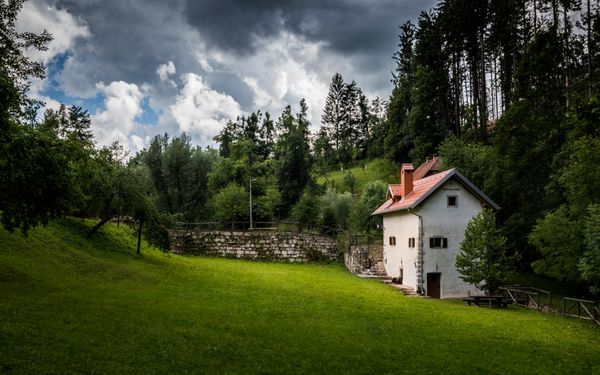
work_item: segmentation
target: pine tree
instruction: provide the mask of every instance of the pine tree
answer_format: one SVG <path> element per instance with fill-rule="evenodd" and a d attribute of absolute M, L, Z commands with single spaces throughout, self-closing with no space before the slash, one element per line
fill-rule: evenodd
<path fill-rule="evenodd" d="M 346 87 L 342 74 L 336 73 L 333 77 L 329 87 L 329 91 L 326 100 L 325 106 L 322 117 L 322 127 L 324 131 L 328 136 L 332 143 L 333 148 L 336 153 L 340 150 L 342 140 L 343 142 L 341 131 L 345 127 L 347 119 L 344 110 L 344 95 Z"/>
<path fill-rule="evenodd" d="M 307 114 L 308 108 L 303 98 L 300 103 L 300 112 L 294 117 L 289 106 L 283 112 L 278 122 L 280 128 L 284 130 L 277 143 L 278 175 L 279 188 L 281 195 L 281 211 L 284 215 L 289 212 L 292 205 L 296 203 L 311 180 L 310 170 L 311 166 L 310 148 L 308 138 L 308 133 L 309 123 Z"/>
<path fill-rule="evenodd" d="M 456 267 L 462 280 L 483 290 L 487 291 L 489 295 L 493 295 L 502 284 L 511 276 L 509 260 L 506 255 L 506 244 L 507 240 L 496 226 L 495 214 L 491 210 L 486 209 L 473 218 L 468 224 L 465 233 L 465 237 L 460 246 L 461 250 L 456 259 Z"/>
<path fill-rule="evenodd" d="M 412 106 L 412 95 L 414 75 L 413 68 L 415 33 L 415 25 L 408 21 L 400 27 L 401 31 L 400 37 L 399 50 L 392 56 L 396 62 L 396 70 L 392 73 L 394 86 L 387 109 L 387 133 L 385 137 L 384 146 L 386 156 L 392 160 L 401 161 L 408 161 L 408 155 L 409 151 L 412 147 L 412 140 L 409 131 L 407 121 L 408 115 Z"/>
<path fill-rule="evenodd" d="M 358 99 L 361 94 L 360 90 L 357 86 L 355 81 L 344 85 L 342 93 L 341 110 L 340 118 L 342 119 L 339 128 L 339 136 L 340 140 L 338 149 L 337 150 L 337 158 L 340 163 L 345 166 L 354 161 L 354 149 L 358 136 L 358 122 L 359 118 L 358 107 Z"/>
<path fill-rule="evenodd" d="M 420 17 L 415 48 L 414 62 L 415 70 L 410 111 L 406 120 L 406 126 L 412 142 L 414 146 L 410 153 L 411 158 L 415 161 L 423 160 L 429 155 L 435 153 L 438 146 L 450 133 L 454 126 L 452 122 L 453 116 L 451 115 L 453 107 L 450 98 L 450 89 L 448 75 L 448 57 L 442 48 L 444 41 L 435 14 L 423 12 Z"/>

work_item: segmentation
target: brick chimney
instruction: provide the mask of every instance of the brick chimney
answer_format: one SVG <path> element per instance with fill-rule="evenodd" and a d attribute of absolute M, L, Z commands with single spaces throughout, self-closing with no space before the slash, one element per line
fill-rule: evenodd
<path fill-rule="evenodd" d="M 401 169 L 401 195 L 403 198 L 410 193 L 413 189 L 413 176 L 414 168 L 411 163 L 403 163 Z"/>

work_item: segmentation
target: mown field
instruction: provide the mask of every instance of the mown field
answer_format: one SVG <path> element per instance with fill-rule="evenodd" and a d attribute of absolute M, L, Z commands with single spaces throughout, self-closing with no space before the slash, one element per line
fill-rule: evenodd
<path fill-rule="evenodd" d="M 0 230 L 0 373 L 64 374 L 157 373 L 446 373 L 592 374 L 600 372 L 600 329 L 588 322 L 516 309 L 495 310 L 463 306 L 462 302 L 407 298 L 388 286 L 354 277 L 337 264 L 310 265 L 259 263 L 235 260 L 170 255 L 145 247 L 141 257 L 134 256 L 135 241 L 126 227 L 110 226 L 91 241 L 83 235 L 91 223 L 68 219 L 32 231 L 28 238 Z"/>

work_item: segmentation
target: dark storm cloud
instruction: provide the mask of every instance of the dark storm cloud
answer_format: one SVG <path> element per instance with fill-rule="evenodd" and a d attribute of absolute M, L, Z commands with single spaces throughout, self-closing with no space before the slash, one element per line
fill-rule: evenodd
<path fill-rule="evenodd" d="M 344 55 L 358 53 L 392 53 L 397 31 L 397 26 L 418 14 L 420 10 L 427 9 L 433 5 L 435 1 L 411 0 L 352 1 L 348 0 L 336 1 L 296 0 L 287 1 L 271 0 L 250 1 L 244 0 L 220 1 L 203 1 L 185 0 L 184 11 L 188 22 L 195 27 L 213 44 L 225 49 L 245 53 L 253 53 L 256 39 L 277 35 L 282 29 L 302 36 L 311 41 L 325 41 L 331 50 Z"/>
<path fill-rule="evenodd" d="M 69 89 L 81 92 L 93 89 L 95 83 L 100 81 L 109 82 L 120 80 L 136 83 L 150 82 L 156 79 L 156 67 L 171 60 L 176 62 L 178 71 L 199 71 L 198 67 L 190 45 L 194 43 L 187 34 L 192 29 L 186 25 L 181 15 L 181 10 L 177 3 L 167 4 L 162 1 L 135 0 L 125 1 L 67 0 L 58 0 L 57 6 L 86 21 L 92 35 L 90 39 L 82 40 L 75 49 L 72 64 L 66 67 L 71 71 L 66 71 L 63 75 Z"/>
<path fill-rule="evenodd" d="M 359 76 L 347 78 L 361 80 L 361 72 L 370 77 L 377 73 L 382 76 L 370 83 L 372 89 L 381 88 L 389 82 L 389 71 L 392 66 L 391 56 L 396 48 L 398 26 L 434 4 L 434 0 L 382 0 L 378 1 L 346 0 L 335 1 L 297 0 L 286 1 L 270 0 L 249 1 L 245 0 L 178 0 L 174 1 L 144 0 L 101 1 L 97 0 L 57 0 L 57 5 L 86 21 L 93 36 L 90 40 L 82 41 L 68 69 L 63 75 L 65 87 L 74 94 L 92 94 L 95 82 L 122 80 L 139 84 L 155 80 L 157 66 L 170 60 L 174 62 L 178 72 L 203 72 L 193 52 L 194 43 L 203 42 L 207 48 L 244 55 L 253 54 L 259 39 L 278 36 L 283 30 L 313 42 L 323 42 L 326 53 L 342 60 L 351 60 Z M 222 82 L 211 79 L 217 87 L 235 89 L 230 94 L 244 102 L 251 95 L 244 83 Z"/>
<path fill-rule="evenodd" d="M 259 90 L 271 88 L 270 94 L 275 92 L 265 73 L 264 66 L 252 65 L 274 62 L 273 77 L 290 67 L 279 59 L 291 58 L 310 79 L 303 81 L 297 70 L 290 73 L 283 101 L 294 103 L 302 96 L 313 95 L 317 101 L 327 93 L 313 92 L 307 89 L 306 82 L 319 85 L 324 92 L 330 78 L 337 70 L 348 80 L 356 80 L 366 93 L 386 97 L 390 90 L 390 72 L 393 68 L 392 55 L 396 49 L 398 26 L 409 19 L 415 19 L 420 11 L 432 7 L 435 0 L 340 0 L 336 1 L 296 0 L 285 1 L 269 0 L 172 0 L 31 0 L 42 4 L 49 3 L 64 9 L 87 24 L 91 36 L 78 39 L 57 80 L 68 95 L 79 97 L 94 97 L 98 91 L 95 84 L 122 81 L 139 85 L 149 83 L 151 102 L 157 112 L 166 113 L 182 89 L 181 74 L 191 73 L 200 74 L 211 89 L 231 96 L 245 110 L 255 110 L 256 88 L 250 87 L 248 82 L 258 82 Z M 178 88 L 160 81 L 155 71 L 159 65 L 172 61 L 178 71 L 170 79 L 178 83 Z M 264 53 L 265 43 L 271 41 L 280 48 L 290 48 L 290 54 L 273 55 L 273 59 L 262 57 L 251 59 L 255 54 Z M 320 44 L 317 55 L 303 60 L 303 55 L 293 52 L 303 41 Z M 282 33 L 294 35 L 300 44 L 286 45 Z"/>

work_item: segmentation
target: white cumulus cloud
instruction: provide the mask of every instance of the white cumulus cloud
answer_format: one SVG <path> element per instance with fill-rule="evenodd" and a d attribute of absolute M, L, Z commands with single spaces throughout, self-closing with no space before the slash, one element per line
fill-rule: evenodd
<path fill-rule="evenodd" d="M 30 49 L 25 52 L 28 57 L 36 61 L 47 63 L 54 57 L 71 49 L 78 38 L 85 38 L 91 35 L 88 27 L 85 21 L 80 18 L 74 16 L 64 9 L 58 9 L 51 5 L 41 3 L 37 1 L 29 1 L 24 3 L 21 11 L 18 16 L 15 27 L 19 32 L 30 31 L 28 32 L 40 33 L 45 29 L 53 36 L 53 40 L 48 44 L 46 51 L 41 51 L 34 49 Z"/>
<path fill-rule="evenodd" d="M 92 115 L 92 129 L 99 146 L 105 146 L 117 141 L 124 145 L 125 148 L 132 151 L 137 151 L 143 148 L 144 143 L 142 138 L 134 133 L 140 133 L 142 125 L 136 121 L 136 117 L 140 116 L 143 112 L 142 106 L 144 95 L 140 88 L 135 84 L 119 81 L 115 81 L 107 85 L 101 82 L 96 85 L 97 90 L 105 96 L 104 103 L 105 109 Z"/>
<path fill-rule="evenodd" d="M 173 82 L 170 78 L 170 76 L 176 73 L 176 68 L 173 62 L 172 61 L 168 61 L 168 63 L 159 65 L 159 66 L 156 71 L 157 75 L 159 76 L 160 80 L 164 82 L 168 82 L 175 86 L 176 86 L 175 82 Z"/>
<path fill-rule="evenodd" d="M 181 77 L 184 85 L 176 99 L 175 104 L 171 105 L 170 110 L 171 114 L 178 126 L 180 131 L 188 133 L 198 139 L 201 144 L 207 145 L 213 143 L 212 138 L 219 133 L 228 120 L 234 119 L 243 114 L 241 107 L 232 97 L 223 93 L 212 90 L 210 86 L 205 82 L 201 76 L 193 73 L 187 73 Z"/>
<path fill-rule="evenodd" d="M 309 118 L 314 129 L 320 127 L 320 116 L 328 90 L 328 76 L 322 76 L 315 70 L 316 66 L 324 67 L 321 52 L 323 45 L 319 43 L 307 41 L 292 34 L 283 32 L 278 36 L 257 41 L 256 53 L 241 60 L 232 55 L 224 55 L 221 60 L 252 90 L 255 109 L 266 111 L 277 117 L 288 103 L 296 107 L 301 99 L 305 98 L 309 107 Z"/>
<path fill-rule="evenodd" d="M 38 1 L 29 1 L 24 3 L 15 23 L 16 30 L 19 32 L 32 32 L 38 34 L 46 30 L 53 36 L 53 40 L 48 44 L 46 51 L 41 51 L 34 48 L 25 50 L 24 53 L 27 57 L 35 61 L 47 64 L 56 56 L 72 50 L 78 38 L 87 38 L 92 36 L 86 23 L 83 19 L 74 16 L 64 9 L 58 9 L 52 5 L 42 3 Z M 60 103 L 53 99 L 42 93 L 48 88 L 48 81 L 35 78 L 30 81 L 29 97 L 44 102 L 47 108 L 56 109 L 60 108 Z"/>

